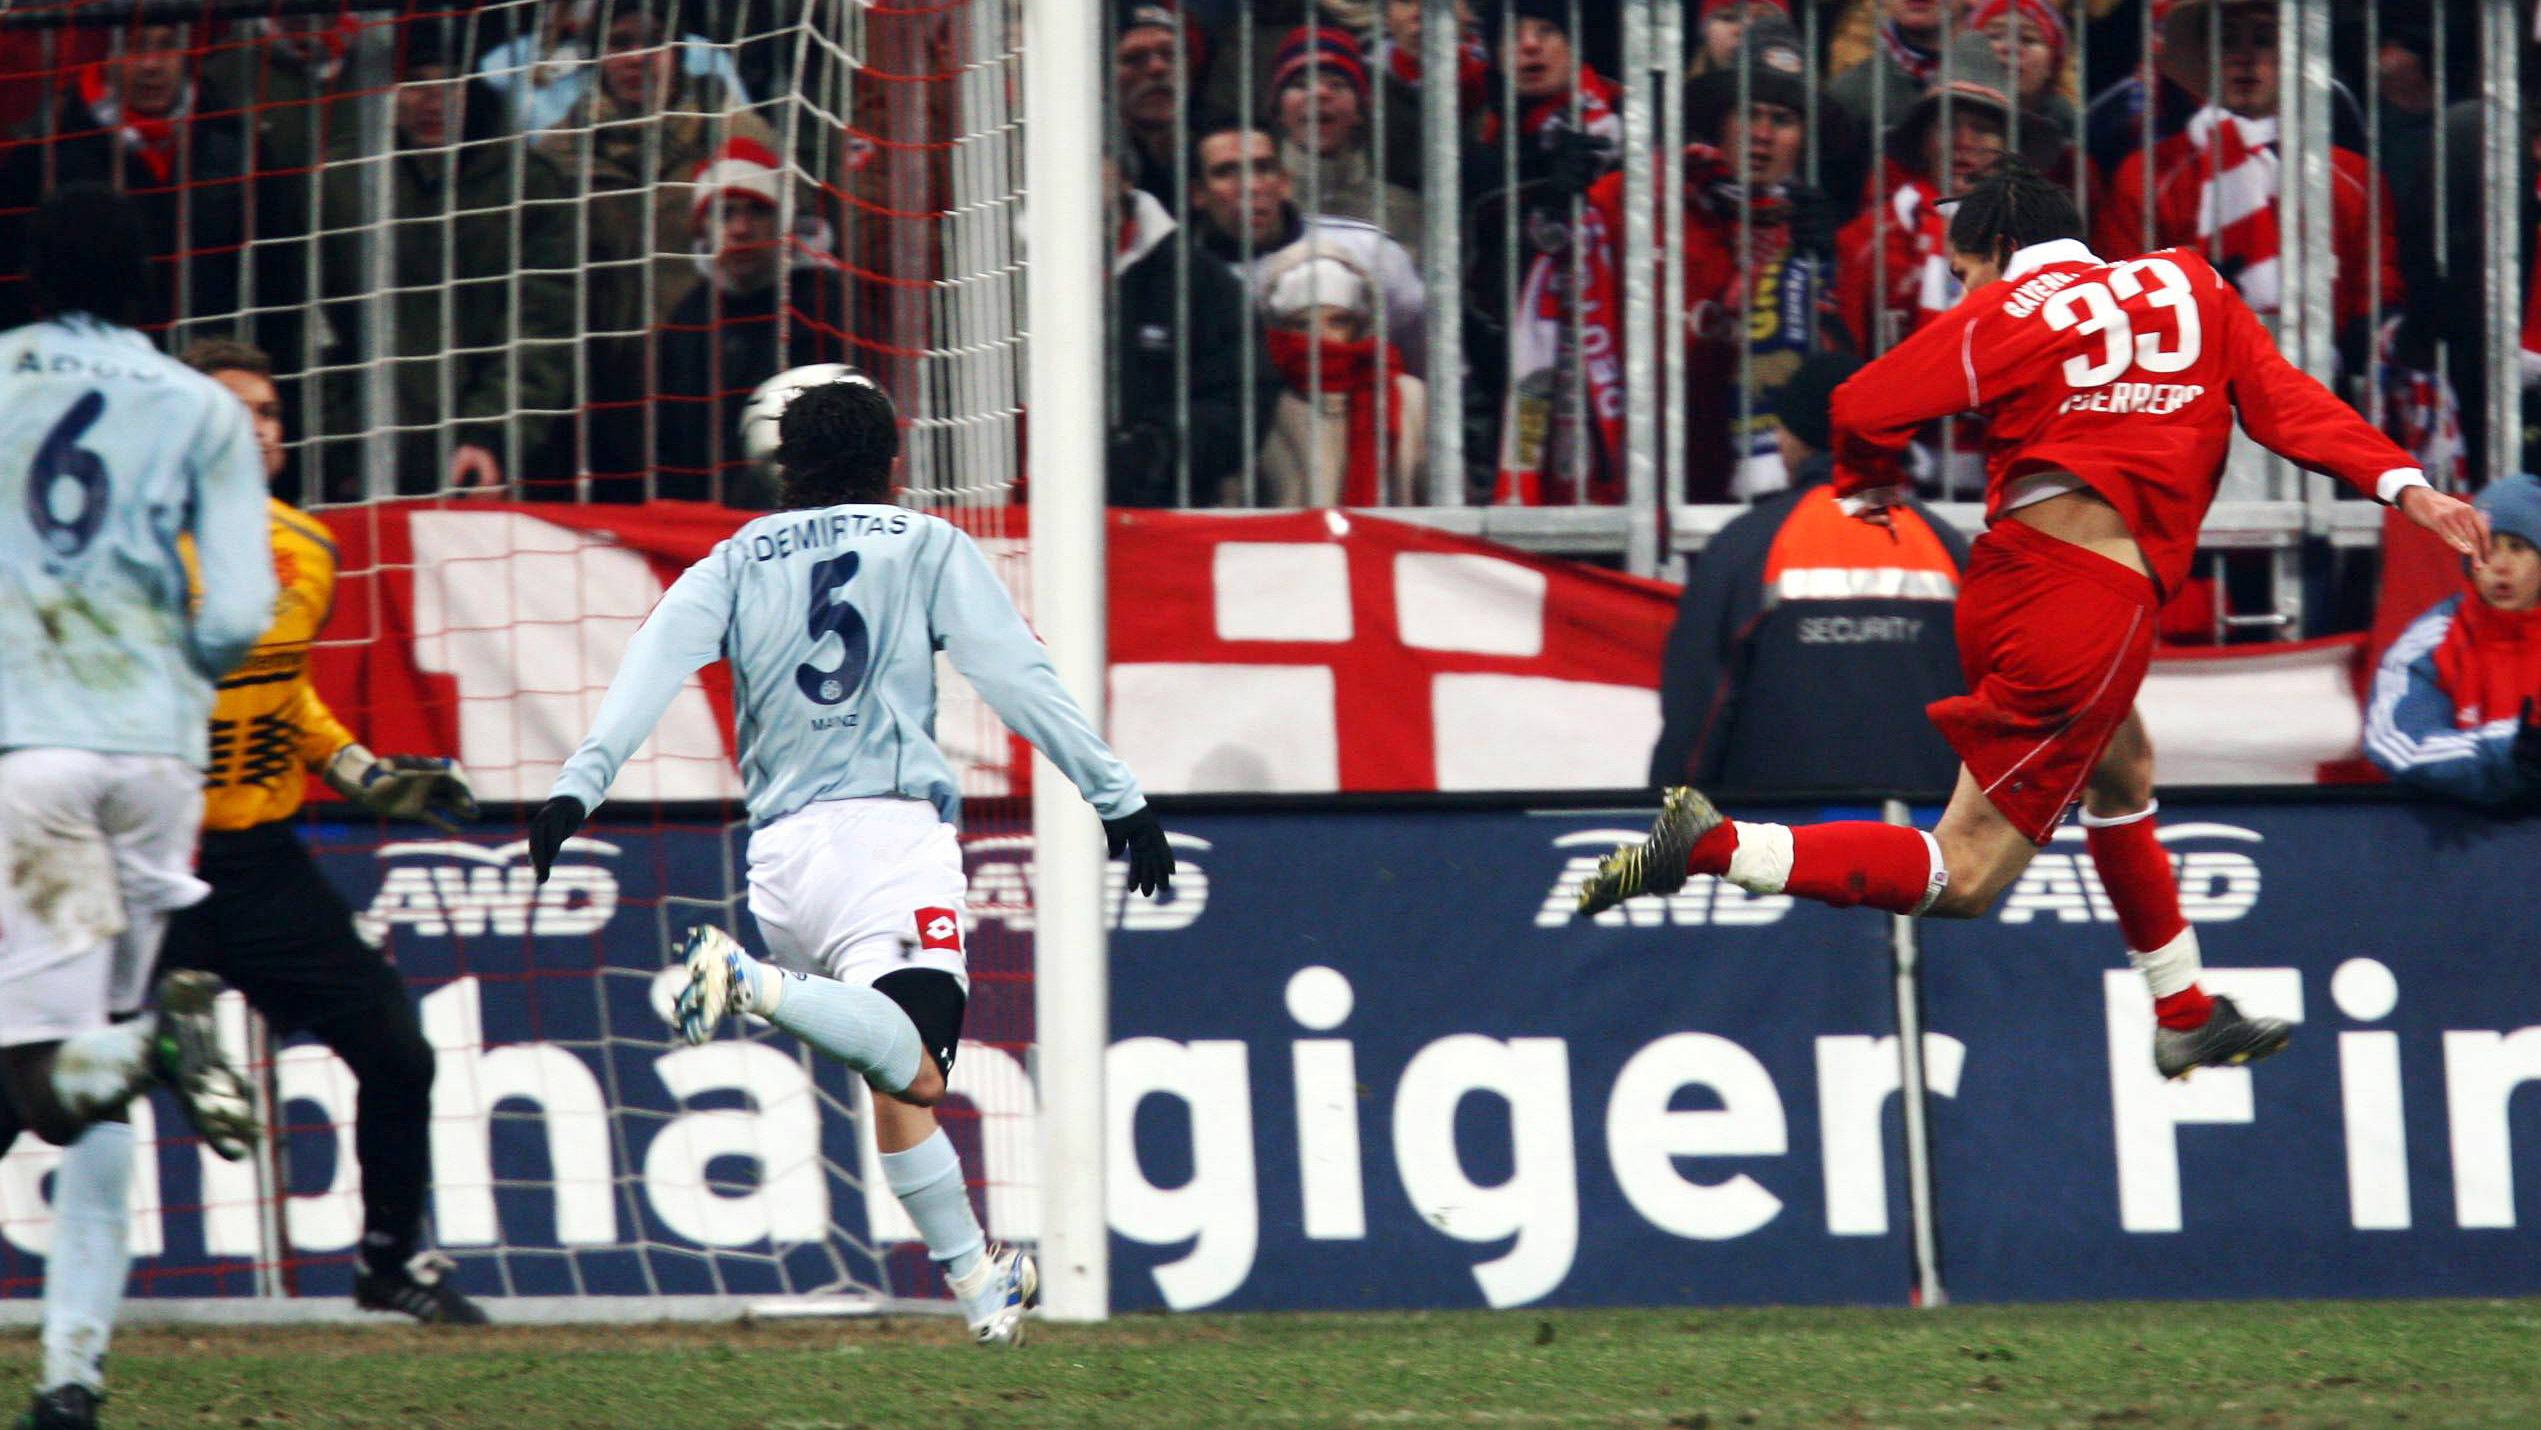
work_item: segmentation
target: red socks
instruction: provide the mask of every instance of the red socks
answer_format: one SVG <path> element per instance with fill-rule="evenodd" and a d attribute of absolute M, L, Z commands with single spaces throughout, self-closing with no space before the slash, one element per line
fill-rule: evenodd
<path fill-rule="evenodd" d="M 2203 1026 L 2211 1014 L 2213 1000 L 2196 983 L 2197 964 L 2194 943 L 2180 909 L 2177 885 L 2168 853 L 2159 842 L 2151 805 L 2140 814 L 2106 823 L 2084 814 L 2087 848 L 2120 923 L 2133 962 L 2145 971 L 2155 990 L 2154 1006 L 2157 1020 L 2164 1027 L 2182 1030 Z M 2164 985 L 2178 982 L 2184 974 L 2185 984 L 2165 993 Z"/>
<path fill-rule="evenodd" d="M 1689 854 L 1688 872 L 1720 876 L 1752 892 L 1792 894 L 1836 907 L 1869 906 L 1900 914 L 1918 913 L 1940 886 L 1937 848 L 1923 831 L 1876 822 L 1856 821 L 1795 826 L 1727 821 L 1706 835 Z"/>

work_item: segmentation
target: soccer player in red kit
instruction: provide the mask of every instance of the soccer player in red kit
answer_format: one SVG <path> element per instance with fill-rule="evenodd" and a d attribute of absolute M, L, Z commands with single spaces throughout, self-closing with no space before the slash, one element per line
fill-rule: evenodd
<path fill-rule="evenodd" d="M 1931 832 L 1862 821 L 1791 827 L 1729 820 L 1693 789 L 1671 789 L 1649 839 L 1610 854 L 1579 892 L 1579 912 L 1591 915 L 1641 893 L 1671 893 L 1697 872 L 1750 890 L 1936 917 L 1979 918 L 2017 877 L 2079 797 L 2091 855 L 2155 1001 L 2155 1063 L 2164 1076 L 2267 1056 L 2285 1045 L 2290 1028 L 2201 991 L 2196 936 L 2181 916 L 2175 876 L 2153 829 L 2152 750 L 2133 700 L 2148 668 L 2157 606 L 2187 575 L 2201 523 L 2216 494 L 2235 417 L 2263 446 L 2389 503 L 2475 561 L 2486 559 L 2486 522 L 2467 504 L 2433 490 L 2402 451 L 2282 356 L 2245 303 L 2207 261 L 2182 248 L 2106 264 L 2084 246 L 2082 221 L 2062 188 L 2007 160 L 1958 202 L 1950 224 L 1951 266 L 1967 289 L 1959 305 L 1853 376 L 1834 396 L 1835 490 L 1848 513 L 1880 525 L 1908 488 L 1898 458 L 1916 429 L 1942 416 L 1975 411 L 1987 418 L 1988 530 L 1974 545 L 1955 620 L 1969 693 L 1935 702 L 1927 712 L 1964 762 L 1952 798 Z"/>

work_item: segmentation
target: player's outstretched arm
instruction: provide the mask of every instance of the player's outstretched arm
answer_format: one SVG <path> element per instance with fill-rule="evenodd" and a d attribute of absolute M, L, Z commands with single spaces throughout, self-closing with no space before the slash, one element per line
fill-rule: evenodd
<path fill-rule="evenodd" d="M 941 536 L 952 543 L 928 608 L 931 628 L 950 660 L 1002 719 L 1057 765 L 1105 821 L 1113 856 L 1129 853 L 1133 886 L 1144 894 L 1170 889 L 1173 854 L 1132 773 L 1097 733 L 1055 672 L 1040 641 L 1031 631 L 975 544 L 959 531 L 946 526 Z"/>
<path fill-rule="evenodd" d="M 1973 309 L 1966 300 L 1851 376 L 1833 393 L 1830 415 L 1834 461 L 1833 490 L 1846 514 L 1886 526 L 1889 507 L 1901 502 L 1912 486 L 1900 459 L 1916 431 L 1942 417 L 1976 409 L 1984 392 Z"/>
<path fill-rule="evenodd" d="M 551 791 L 551 798 L 571 798 L 585 814 L 600 805 L 620 768 L 649 735 L 688 677 L 720 655 L 732 614 L 733 591 L 724 569 L 729 545 L 724 543 L 680 576 L 633 637 L 603 699 L 593 727 L 561 769 Z"/>

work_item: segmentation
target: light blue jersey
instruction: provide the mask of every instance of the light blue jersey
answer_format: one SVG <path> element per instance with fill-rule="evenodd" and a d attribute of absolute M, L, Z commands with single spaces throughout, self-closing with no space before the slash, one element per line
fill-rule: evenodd
<path fill-rule="evenodd" d="M 271 621 L 276 597 L 262 461 L 245 406 L 221 384 L 157 352 L 139 332 L 76 315 L 0 332 L 0 748 L 56 748 L 172 756 L 204 765 L 215 680 L 238 664 Z M 200 606 L 190 612 L 188 575 L 178 547 L 181 533 L 193 537 L 202 580 Z"/>
<path fill-rule="evenodd" d="M 897 795 L 930 800 L 948 823 L 958 819 L 959 794 L 953 770 L 934 742 L 936 651 L 941 649 L 1005 722 L 1048 756 L 1107 820 L 1136 811 L 1145 801 L 1133 776 L 1090 726 L 979 549 L 961 530 L 938 518 L 887 505 L 854 504 L 771 514 L 744 526 L 680 576 L 633 638 L 589 734 L 562 768 L 551 792 L 593 809 L 692 672 L 720 657 L 729 658 L 733 679 L 738 755 L 752 821 L 761 826 L 819 800 Z"/>

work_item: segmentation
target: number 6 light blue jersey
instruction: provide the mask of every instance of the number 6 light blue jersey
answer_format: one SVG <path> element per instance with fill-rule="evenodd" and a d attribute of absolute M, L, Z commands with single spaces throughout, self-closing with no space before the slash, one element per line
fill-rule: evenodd
<path fill-rule="evenodd" d="M 271 621 L 275 594 L 263 467 L 245 406 L 222 385 L 161 354 L 139 332 L 75 315 L 0 332 L 0 748 L 55 748 L 170 756 L 205 764 L 214 681 L 237 664 Z M 189 585 L 178 538 L 192 535 L 202 578 L 199 608 L 189 611 Z"/>
<path fill-rule="evenodd" d="M 933 740 L 939 648 L 1008 724 L 1048 756 L 1107 820 L 1133 812 L 1145 802 L 1133 775 L 1092 729 L 975 543 L 942 519 L 888 505 L 851 504 L 771 514 L 746 525 L 678 578 L 631 642 L 589 734 L 565 764 L 551 791 L 593 809 L 691 673 L 719 657 L 728 658 L 733 677 L 738 757 L 752 821 L 763 825 L 819 800 L 898 795 L 931 800 L 948 823 L 959 818 L 955 773 Z"/>

